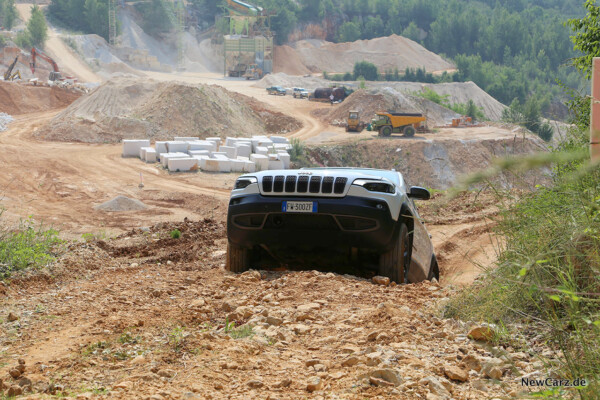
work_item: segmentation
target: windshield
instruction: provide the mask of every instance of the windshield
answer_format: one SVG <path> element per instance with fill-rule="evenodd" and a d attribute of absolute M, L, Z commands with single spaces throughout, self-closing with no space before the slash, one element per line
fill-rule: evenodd
<path fill-rule="evenodd" d="M 358 113 L 350 113 L 350 118 L 353 119 L 357 119 L 358 117 Z"/>

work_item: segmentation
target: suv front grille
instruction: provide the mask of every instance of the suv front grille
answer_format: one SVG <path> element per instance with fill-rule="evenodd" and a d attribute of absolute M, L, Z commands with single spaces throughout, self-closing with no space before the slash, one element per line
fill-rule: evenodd
<path fill-rule="evenodd" d="M 302 175 L 298 176 L 292 175 L 278 175 L 276 176 L 264 176 L 261 181 L 263 193 L 277 193 L 300 194 L 310 193 L 313 194 L 335 194 L 339 195 L 344 193 L 348 180 L 345 176 L 336 178 L 329 176 L 324 177 L 320 176 L 312 176 Z"/>

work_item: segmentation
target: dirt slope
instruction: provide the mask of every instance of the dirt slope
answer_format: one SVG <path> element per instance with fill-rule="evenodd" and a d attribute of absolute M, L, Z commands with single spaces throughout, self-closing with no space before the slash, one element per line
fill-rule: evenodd
<path fill-rule="evenodd" d="M 54 109 L 58 109 L 66 107 L 81 96 L 80 92 L 73 90 L 54 87 L 31 86 L 16 82 L 0 82 L 0 110 L 11 115 L 17 115 Z"/>
<path fill-rule="evenodd" d="M 31 381 L 31 390 L 91 399 L 124 399 L 165 398 L 172 399 L 343 398 L 352 400 L 438 398 L 468 399 L 516 397 L 522 389 L 518 375 L 534 372 L 530 355 L 468 340 L 469 324 L 437 318 L 435 306 L 453 294 L 453 290 L 430 283 L 385 287 L 355 276 L 316 272 L 249 272 L 234 276 L 223 271 L 225 224 L 207 218 L 199 221 L 156 225 L 144 231 L 133 230 L 114 240 L 74 245 L 49 272 L 2 287 L 1 309 L 14 314 L 19 320 L 0 322 L 4 348 L 0 356 L 0 376 L 8 385 L 15 381 L 7 373 L 21 359 L 25 362 L 24 376 Z M 499 369 L 499 383 L 486 377 L 493 365 Z M 174 229 L 182 231 L 181 239 L 170 239 L 169 232 Z"/>
<path fill-rule="evenodd" d="M 275 72 L 279 71 L 294 75 L 304 67 L 313 72 L 352 72 L 355 62 L 368 61 L 374 64 L 382 71 L 398 68 L 401 72 L 407 68 L 424 68 L 429 72 L 448 70 L 456 68 L 453 64 L 443 59 L 436 54 L 429 51 L 417 43 L 407 38 L 396 35 L 368 40 L 360 40 L 348 43 L 334 43 L 313 39 L 294 42 L 289 46 L 296 52 L 295 56 L 288 48 L 282 49 L 291 59 L 301 61 L 289 63 L 287 58 L 281 59 L 275 58 Z"/>
<path fill-rule="evenodd" d="M 228 91 L 219 86 L 211 85 L 190 85 L 174 83 L 160 83 L 152 80 L 132 78 L 116 78 L 107 82 L 90 94 L 83 97 L 58 115 L 50 124 L 39 132 L 38 136 L 46 140 L 75 141 L 95 143 L 100 142 L 115 142 L 129 138 L 149 138 L 159 140 L 171 139 L 175 136 L 247 136 L 264 133 L 285 133 L 299 129 L 301 124 L 293 118 L 274 111 L 257 101 L 246 96 Z"/>

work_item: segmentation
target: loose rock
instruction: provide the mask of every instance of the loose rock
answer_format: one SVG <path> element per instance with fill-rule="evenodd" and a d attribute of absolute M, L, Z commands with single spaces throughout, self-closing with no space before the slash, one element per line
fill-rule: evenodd
<path fill-rule="evenodd" d="M 17 315 L 12 312 L 10 312 L 7 317 L 7 321 L 9 322 L 13 322 L 18 320 L 20 318 Z"/>
<path fill-rule="evenodd" d="M 373 283 L 380 285 L 387 286 L 390 284 L 390 278 L 381 276 L 374 276 L 372 279 Z"/>
<path fill-rule="evenodd" d="M 468 373 L 464 370 L 458 367 L 454 366 L 445 366 L 444 368 L 444 372 L 445 374 L 449 379 L 464 382 L 468 380 L 469 378 Z"/>
<path fill-rule="evenodd" d="M 307 391 L 311 392 L 319 390 L 322 388 L 322 382 L 321 378 L 317 377 L 313 377 L 308 380 L 307 387 Z"/>
<path fill-rule="evenodd" d="M 475 340 L 479 340 L 489 342 L 494 338 L 495 334 L 494 330 L 489 326 L 475 326 L 468 332 L 468 337 Z"/>

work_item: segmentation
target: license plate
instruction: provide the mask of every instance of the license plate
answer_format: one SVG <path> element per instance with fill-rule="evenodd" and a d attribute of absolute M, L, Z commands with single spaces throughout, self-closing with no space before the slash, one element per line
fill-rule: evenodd
<path fill-rule="evenodd" d="M 282 212 L 305 213 L 317 213 L 317 202 L 312 202 L 290 201 L 284 201 L 282 204 Z"/>

